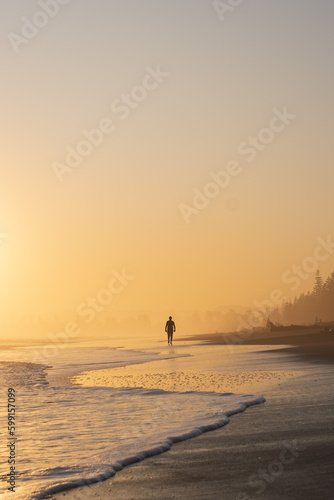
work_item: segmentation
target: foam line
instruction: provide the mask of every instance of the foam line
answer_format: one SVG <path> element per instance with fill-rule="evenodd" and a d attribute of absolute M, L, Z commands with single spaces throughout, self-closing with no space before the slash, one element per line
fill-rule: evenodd
<path fill-rule="evenodd" d="M 230 421 L 229 417 L 245 411 L 247 407 L 263 403 L 266 401 L 264 397 L 254 397 L 254 399 L 245 402 L 239 403 L 239 407 L 223 413 L 224 419 L 220 419 L 215 423 L 194 428 L 190 431 L 177 436 L 169 437 L 160 445 L 138 453 L 132 456 L 123 459 L 111 465 L 105 464 L 108 468 L 110 468 L 108 472 L 87 478 L 82 478 L 66 483 L 55 485 L 44 490 L 38 494 L 31 497 L 34 500 L 40 500 L 49 495 L 55 494 L 65 490 L 81 486 L 87 486 L 110 478 L 125 467 L 141 461 L 149 457 L 155 456 L 170 450 L 174 443 L 181 442 L 198 436 L 206 432 L 217 429 L 224 426 Z"/>

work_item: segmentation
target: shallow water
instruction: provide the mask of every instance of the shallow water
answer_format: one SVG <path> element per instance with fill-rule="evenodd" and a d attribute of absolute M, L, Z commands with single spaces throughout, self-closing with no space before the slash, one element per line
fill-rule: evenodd
<path fill-rule="evenodd" d="M 147 343 L 144 349 L 118 349 L 111 346 L 82 344 L 69 345 L 51 355 L 44 346 L 30 348 L 17 346 L 13 349 L 0 351 L 0 369 L 1 403 L 0 428 L 2 444 L 7 442 L 7 387 L 14 387 L 16 396 L 15 444 L 16 487 L 15 499 L 41 498 L 48 492 L 55 492 L 70 484 L 80 484 L 112 475 L 130 459 L 143 458 L 155 452 L 166 450 L 176 441 L 188 438 L 209 429 L 218 427 L 228 422 L 228 415 L 242 411 L 249 405 L 264 402 L 261 397 L 200 391 L 187 391 L 187 387 L 166 391 L 153 387 L 159 383 L 153 379 L 151 388 L 129 387 L 84 387 L 70 385 L 69 378 L 81 372 L 101 368 L 121 367 L 130 364 L 137 364 L 142 373 L 157 360 L 163 360 L 164 373 L 168 375 L 168 364 L 181 359 L 186 362 L 189 356 L 186 347 L 175 350 L 160 348 L 161 354 L 157 345 Z M 5 499 L 14 493 L 7 490 L 9 485 L 6 481 L 9 470 L 8 449 L 2 445 L 1 456 L 5 465 L 1 470 L 1 492 Z"/>

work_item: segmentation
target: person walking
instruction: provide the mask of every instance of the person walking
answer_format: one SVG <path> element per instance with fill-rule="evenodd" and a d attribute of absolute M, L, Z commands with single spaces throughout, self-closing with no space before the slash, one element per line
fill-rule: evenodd
<path fill-rule="evenodd" d="M 168 344 L 172 345 L 173 335 L 176 329 L 174 321 L 172 320 L 172 316 L 170 316 L 168 321 L 166 322 L 165 331 L 167 332 L 168 338 Z"/>

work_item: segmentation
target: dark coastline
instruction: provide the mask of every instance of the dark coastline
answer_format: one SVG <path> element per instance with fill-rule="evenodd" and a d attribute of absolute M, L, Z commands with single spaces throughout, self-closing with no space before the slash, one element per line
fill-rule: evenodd
<path fill-rule="evenodd" d="M 269 332 L 260 333 L 256 332 L 252 333 L 226 333 L 202 334 L 186 337 L 179 340 L 186 341 L 199 342 L 211 345 L 255 345 L 262 346 L 266 345 L 285 346 L 285 349 L 279 349 L 283 353 L 300 356 L 302 359 L 314 362 L 334 363 L 334 332 L 327 332 L 320 330 L 299 331 L 288 330 Z"/>

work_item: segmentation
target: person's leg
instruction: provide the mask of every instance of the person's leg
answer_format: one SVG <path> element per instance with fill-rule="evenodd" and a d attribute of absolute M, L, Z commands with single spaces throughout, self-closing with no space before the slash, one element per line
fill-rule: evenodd
<path fill-rule="evenodd" d="M 170 335 L 170 342 L 172 345 L 173 336 L 173 332 L 171 332 Z"/>
<path fill-rule="evenodd" d="M 170 333 L 168 330 L 168 345 L 170 342 Z"/>

